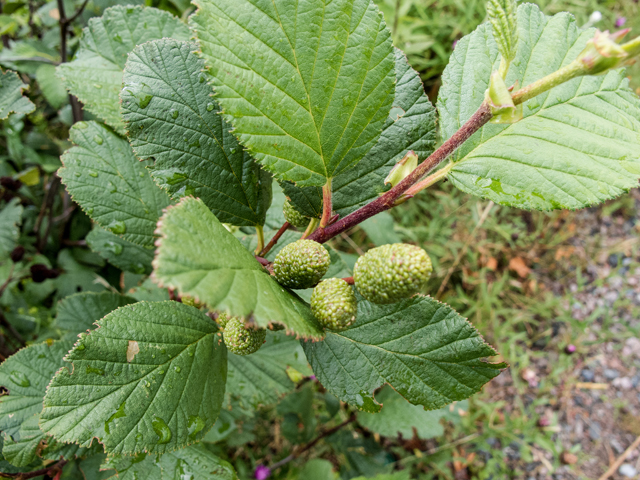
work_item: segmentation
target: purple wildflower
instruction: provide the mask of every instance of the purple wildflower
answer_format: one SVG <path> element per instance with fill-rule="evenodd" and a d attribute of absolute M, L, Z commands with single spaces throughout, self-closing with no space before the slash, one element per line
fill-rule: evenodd
<path fill-rule="evenodd" d="M 271 475 L 271 469 L 263 465 L 258 465 L 255 470 L 254 473 L 254 478 L 257 480 L 264 480 L 268 479 Z"/>
<path fill-rule="evenodd" d="M 618 28 L 622 27 L 626 22 L 626 18 L 624 17 L 618 17 L 615 22 L 615 27 Z"/>

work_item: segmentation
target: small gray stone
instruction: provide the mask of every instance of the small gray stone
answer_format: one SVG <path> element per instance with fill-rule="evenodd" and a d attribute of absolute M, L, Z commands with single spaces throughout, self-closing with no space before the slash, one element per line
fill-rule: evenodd
<path fill-rule="evenodd" d="M 603 373 L 606 379 L 611 380 L 612 380 L 618 377 L 619 376 L 619 372 L 614 369 L 605 369 Z"/>
<path fill-rule="evenodd" d="M 624 452 L 624 449 L 620 442 L 615 438 L 611 438 L 610 440 L 610 444 L 614 450 L 618 455 Z"/>
<path fill-rule="evenodd" d="M 636 476 L 637 472 L 636 468 L 632 465 L 627 463 L 621 465 L 618 471 L 620 475 L 621 475 L 628 478 L 632 478 Z"/>
<path fill-rule="evenodd" d="M 587 382 L 591 382 L 594 380 L 595 376 L 593 372 L 591 370 L 587 369 L 583 369 L 581 373 L 581 376 L 583 380 Z"/>
<path fill-rule="evenodd" d="M 590 436 L 592 440 L 599 440 L 601 435 L 601 428 L 598 422 L 592 422 L 589 427 L 588 431 Z"/>

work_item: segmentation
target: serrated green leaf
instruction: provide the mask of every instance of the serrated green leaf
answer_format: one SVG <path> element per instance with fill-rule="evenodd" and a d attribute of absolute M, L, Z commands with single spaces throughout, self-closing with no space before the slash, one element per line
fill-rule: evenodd
<path fill-rule="evenodd" d="M 396 437 L 400 434 L 405 438 L 413 438 L 414 432 L 422 439 L 428 439 L 440 436 L 445 432 L 440 420 L 449 414 L 449 407 L 436 410 L 424 410 L 421 406 L 412 405 L 390 387 L 386 385 L 376 394 L 376 398 L 383 406 L 380 412 L 376 413 L 358 412 L 358 423 L 372 432 L 389 437 Z"/>
<path fill-rule="evenodd" d="M 98 328 L 82 338 L 65 359 L 74 365 L 60 370 L 51 382 L 44 400 L 44 408 L 41 414 L 41 428 L 59 440 L 88 446 L 95 436 L 103 444 L 106 452 L 118 454 L 136 454 L 144 451 L 162 453 L 179 448 L 199 440 L 214 423 L 223 401 L 227 369 L 226 350 L 221 344 L 221 336 L 214 322 L 196 308 L 170 301 L 150 303 L 143 302 L 119 308 L 98 322 Z"/>
<path fill-rule="evenodd" d="M 107 458 L 106 454 L 102 453 L 98 453 L 90 456 L 78 462 L 78 466 L 84 476 L 84 480 L 105 480 L 111 478 L 116 479 L 116 472 L 103 466 L 103 464 Z M 118 480 L 124 480 L 121 476 Z M 140 478 L 139 480 L 144 480 Z"/>
<path fill-rule="evenodd" d="M 323 205 L 323 197 L 322 188 L 313 186 L 309 187 L 298 187 L 293 182 L 283 181 L 285 182 L 280 182 L 281 188 L 288 199 L 295 207 L 299 212 L 308 217 L 317 218 L 321 217 Z"/>
<path fill-rule="evenodd" d="M 28 467 L 27 468 L 23 468 L 16 467 L 8 462 L 1 453 L 0 454 L 0 471 L 7 474 L 14 474 L 16 473 L 29 471 L 32 469 Z M 4 440 L 3 435 L 0 435 L 0 452 L 4 446 Z M 35 462 L 34 468 L 37 468 L 37 463 Z"/>
<path fill-rule="evenodd" d="M 332 183 L 334 211 L 342 216 L 346 216 L 385 192 L 390 188 L 383 183 L 393 166 L 412 149 L 422 161 L 433 152 L 436 140 L 436 111 L 424 92 L 424 87 L 417 72 L 410 66 L 403 52 L 395 48 L 395 66 L 396 82 L 393 106 L 384 124 L 381 135 L 376 144 L 356 166 L 333 179 Z M 322 190 L 316 187 L 301 188 L 290 184 L 282 186 L 286 195 L 290 197 L 293 204 L 305 215 L 310 215 L 308 204 L 320 212 L 322 208 Z"/>
<path fill-rule="evenodd" d="M 160 457 L 159 463 L 162 471 L 162 480 L 206 479 L 215 480 L 236 480 L 237 476 L 232 466 L 226 461 L 219 458 L 203 446 L 199 444 L 167 453 Z"/>
<path fill-rule="evenodd" d="M 138 45 L 153 40 L 169 37 L 185 41 L 190 38 L 190 32 L 187 26 L 169 13 L 153 8 L 126 6 L 115 6 L 104 11 L 103 17 L 90 19 L 88 26 L 84 28 L 76 58 L 71 62 L 61 64 L 56 71 L 71 93 L 79 99 L 87 110 L 102 118 L 120 134 L 124 134 L 124 124 L 120 114 L 119 95 L 122 85 L 123 70 L 129 53 Z"/>
<path fill-rule="evenodd" d="M 36 79 L 44 97 L 54 109 L 58 109 L 68 102 L 68 94 L 63 84 L 61 79 L 56 76 L 56 66 L 48 64 L 42 64 L 36 71 Z"/>
<path fill-rule="evenodd" d="M 304 466 L 298 477 L 299 480 L 333 480 L 337 478 L 337 476 L 333 471 L 333 466 L 331 462 L 327 460 L 317 458 L 308 461 Z"/>
<path fill-rule="evenodd" d="M 108 457 L 102 466 L 102 468 L 115 470 L 116 474 L 109 478 L 121 480 L 157 480 L 161 479 L 162 474 L 160 466 L 156 456 L 141 453 L 133 457 L 129 456 Z"/>
<path fill-rule="evenodd" d="M 63 357 L 74 343 L 70 341 L 57 341 L 50 345 L 46 342 L 24 348 L 11 356 L 0 365 L 0 385 L 8 389 L 8 394 L 0 397 L 0 430 L 12 436 L 15 440 L 19 440 L 19 429 L 21 424 L 31 417 L 38 414 L 42 409 L 42 402 L 48 384 L 53 376 L 63 365 Z"/>
<path fill-rule="evenodd" d="M 72 197 L 94 221 L 103 227 L 133 243 L 153 249 L 155 239 L 154 230 L 163 209 L 170 204 L 169 196 L 154 183 L 145 167 L 150 161 L 140 162 L 134 155 L 127 141 L 117 136 L 107 128 L 95 122 L 79 122 L 74 125 L 70 131 L 71 140 L 77 145 L 66 152 L 62 157 L 63 167 L 57 172 Z"/>
<path fill-rule="evenodd" d="M 478 392 L 485 383 L 498 375 L 507 365 L 482 362 L 483 358 L 497 354 L 468 322 L 448 306 L 429 297 L 419 296 L 386 306 L 373 304 L 360 298 L 358 302 L 358 316 L 355 324 L 343 332 L 329 332 L 322 342 L 307 342 L 303 344 L 307 357 L 318 380 L 339 399 L 373 414 L 381 408 L 373 396 L 375 390 L 387 383 L 414 405 L 422 405 L 428 409 L 437 409 L 457 400 L 462 400 Z"/>
<path fill-rule="evenodd" d="M 58 441 L 52 437 L 47 437 L 46 446 L 38 455 L 43 459 L 57 461 L 61 458 L 67 459 L 67 460 L 81 457 L 91 453 L 96 449 L 95 445 L 87 448 L 81 447 L 74 443 L 66 443 Z M 97 445 L 97 441 L 93 443 Z"/>
<path fill-rule="evenodd" d="M 23 207 L 21 206 L 18 198 L 14 198 L 3 207 L 0 211 L 0 260 L 7 258 L 14 248 L 19 237 L 20 231 L 19 227 L 22 220 Z"/>
<path fill-rule="evenodd" d="M 22 81 L 16 72 L 10 71 L 3 71 L 0 68 L 0 120 L 6 119 L 11 113 L 26 114 L 33 112 L 35 110 L 35 106 L 28 98 L 23 96 L 22 92 L 28 88 Z"/>
<path fill-rule="evenodd" d="M 289 332 L 305 338 L 323 338 L 323 332 L 306 304 L 297 296 L 279 285 L 230 232 L 222 225 L 201 200 L 186 197 L 176 206 L 169 208 L 161 219 L 158 230 L 161 236 L 154 261 L 154 278 L 161 286 L 177 289 L 181 294 L 191 296 L 214 309 L 227 311 L 233 315 L 250 316 L 257 325 L 264 327 L 271 323 L 281 323 Z"/>
<path fill-rule="evenodd" d="M 57 310 L 57 315 L 54 324 L 55 327 L 75 333 L 79 333 L 96 328 L 95 322 L 114 310 L 122 306 L 137 302 L 135 299 L 115 293 L 109 292 L 103 292 L 99 293 L 91 292 L 85 292 L 72 295 L 66 297 L 58 303 Z"/>
<path fill-rule="evenodd" d="M 283 395 L 293 390 L 295 385 L 287 374 L 287 369 L 294 369 L 305 376 L 312 374 L 303 351 L 298 341 L 281 333 L 267 332 L 267 341 L 258 351 L 251 355 L 241 356 L 229 352 L 228 359 L 227 396 L 237 400 L 240 404 L 254 408 L 261 404 L 266 405 L 274 403 Z"/>
<path fill-rule="evenodd" d="M 86 237 L 87 243 L 91 249 L 119 269 L 137 274 L 147 274 L 151 273 L 152 269 L 151 263 L 153 259 L 154 250 L 128 241 L 108 231 L 96 226 Z"/>
<path fill-rule="evenodd" d="M 298 8 L 284 0 L 266 4 L 253 0 L 199 0 L 196 4 L 199 8 L 192 20 L 219 101 L 238 138 L 278 179 L 294 181 L 301 186 L 324 185 L 326 181 L 353 166 L 364 157 L 377 140 L 393 101 L 394 87 L 394 58 L 390 36 L 380 12 L 371 0 L 339 0 L 326 3 L 321 0 L 310 0 Z"/>
<path fill-rule="evenodd" d="M 232 466 L 212 453 L 199 443 L 177 450 L 166 453 L 159 457 L 142 453 L 134 457 L 114 457 L 108 458 L 101 468 L 114 469 L 118 473 L 112 477 L 121 480 L 174 480 L 197 479 L 226 480 L 233 480 L 237 478 Z"/>
<path fill-rule="evenodd" d="M 123 115 L 134 151 L 140 159 L 156 159 L 151 171 L 156 182 L 174 198 L 192 195 L 201 198 L 221 222 L 242 226 L 263 225 L 271 199 L 271 178 L 238 143 L 230 131 L 231 127 L 220 114 L 220 108 L 212 96 L 212 89 L 205 81 L 204 62 L 194 54 L 198 48 L 194 44 L 164 39 L 137 46 L 130 55 L 125 70 L 121 94 Z"/>
<path fill-rule="evenodd" d="M 488 0 L 486 6 L 488 18 L 493 28 L 493 35 L 501 55 L 508 61 L 515 59 L 518 38 L 516 12 L 517 14 L 517 5 L 516 0 Z"/>
<path fill-rule="evenodd" d="M 159 301 L 170 300 L 169 292 L 166 289 L 158 287 L 149 277 L 142 282 L 142 284 L 129 290 L 128 295 L 139 301 Z"/>
<path fill-rule="evenodd" d="M 4 443 L 2 454 L 8 462 L 17 467 L 26 467 L 34 463 L 37 459 L 37 451 L 40 443 L 45 436 L 38 426 L 38 416 L 37 414 L 30 417 L 23 422 L 19 430 L 19 440 L 15 441 L 7 434 L 5 434 Z"/>
<path fill-rule="evenodd" d="M 469 193 L 493 200 L 497 203 L 529 209 L 582 208 L 617 196 L 638 184 L 640 167 L 640 100 L 630 89 L 622 71 L 615 71 L 603 76 L 576 78 L 526 102 L 523 107 L 524 119 L 512 125 L 487 125 L 468 140 L 457 152 L 454 166 L 448 177 L 455 186 Z M 594 34 L 594 30 L 579 30 L 572 15 L 563 13 L 550 17 L 544 16 L 534 4 L 523 4 L 518 9 L 519 40 L 517 55 L 510 68 L 506 83 L 511 86 L 516 80 L 525 86 L 571 62 Z M 473 114 L 483 100 L 491 72 L 497 68 L 498 50 L 489 25 L 484 24 L 457 44 L 450 63 L 444 73 L 438 100 L 443 138 L 447 139 Z"/>

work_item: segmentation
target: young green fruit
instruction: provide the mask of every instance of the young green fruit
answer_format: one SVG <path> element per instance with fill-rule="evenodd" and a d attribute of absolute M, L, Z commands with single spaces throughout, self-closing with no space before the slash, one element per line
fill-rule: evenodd
<path fill-rule="evenodd" d="M 226 347 L 233 353 L 239 355 L 248 355 L 254 353 L 260 349 L 266 338 L 266 331 L 263 327 L 255 329 L 246 327 L 243 321 L 237 317 L 230 317 L 226 323 L 223 336 Z"/>
<path fill-rule="evenodd" d="M 284 204 L 283 209 L 283 213 L 286 221 L 293 226 L 299 228 L 306 228 L 310 222 L 311 218 L 305 216 L 296 210 L 287 199 Z"/>
<path fill-rule="evenodd" d="M 199 302 L 196 301 L 193 297 L 189 296 L 182 296 L 181 298 L 181 302 L 186 305 L 192 306 L 199 309 L 202 308 L 203 304 Z"/>
<path fill-rule="evenodd" d="M 353 289 L 344 279 L 332 278 L 323 281 L 316 286 L 313 291 L 310 304 L 312 313 L 323 327 L 336 331 L 341 331 L 346 329 L 354 323 L 356 319 L 357 307 L 357 301 Z"/>
<path fill-rule="evenodd" d="M 226 327 L 227 323 L 231 317 L 226 313 L 224 312 L 219 312 L 217 317 L 216 319 L 216 323 L 223 329 Z"/>
<path fill-rule="evenodd" d="M 277 255 L 273 264 L 273 269 L 276 280 L 282 285 L 294 289 L 303 289 L 315 286 L 326 273 L 330 265 L 330 257 L 328 251 L 320 244 L 311 240 L 299 240 L 284 247 Z"/>
<path fill-rule="evenodd" d="M 376 304 L 389 304 L 411 296 L 423 288 L 432 271 L 432 263 L 426 252 L 419 247 L 406 244 L 392 244 L 371 249 L 357 261 L 354 270 L 354 279 L 357 289 L 364 298 Z"/>

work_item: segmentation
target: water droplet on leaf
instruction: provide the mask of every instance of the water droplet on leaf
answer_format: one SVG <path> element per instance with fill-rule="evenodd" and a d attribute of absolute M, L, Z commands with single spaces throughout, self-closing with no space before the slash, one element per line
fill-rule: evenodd
<path fill-rule="evenodd" d="M 163 419 L 159 417 L 155 417 L 152 422 L 152 426 L 154 431 L 159 437 L 158 444 L 166 444 L 171 440 L 172 436 L 171 430 Z"/>
<path fill-rule="evenodd" d="M 94 367 L 88 365 L 86 368 L 86 373 L 89 374 L 96 374 L 102 376 L 104 376 L 104 370 L 100 368 Z"/>
<path fill-rule="evenodd" d="M 111 415 L 107 421 L 105 421 L 104 428 L 106 434 L 110 434 L 110 425 L 115 419 L 119 418 L 126 417 L 126 415 L 124 411 L 125 403 L 127 402 L 123 402 L 115 412 Z"/>
<path fill-rule="evenodd" d="M 11 382 L 12 382 L 18 386 L 24 387 L 25 388 L 30 386 L 31 385 L 29 380 L 24 373 L 23 373 L 19 371 L 12 371 L 9 378 Z"/>
<path fill-rule="evenodd" d="M 198 416 L 189 416 L 188 421 L 188 431 L 189 437 L 193 440 L 200 431 L 204 428 L 205 424 L 203 420 Z"/>
<path fill-rule="evenodd" d="M 107 228 L 113 233 L 118 235 L 123 234 L 126 232 L 126 226 L 124 222 L 122 221 L 115 221 L 111 223 L 110 223 Z"/>

